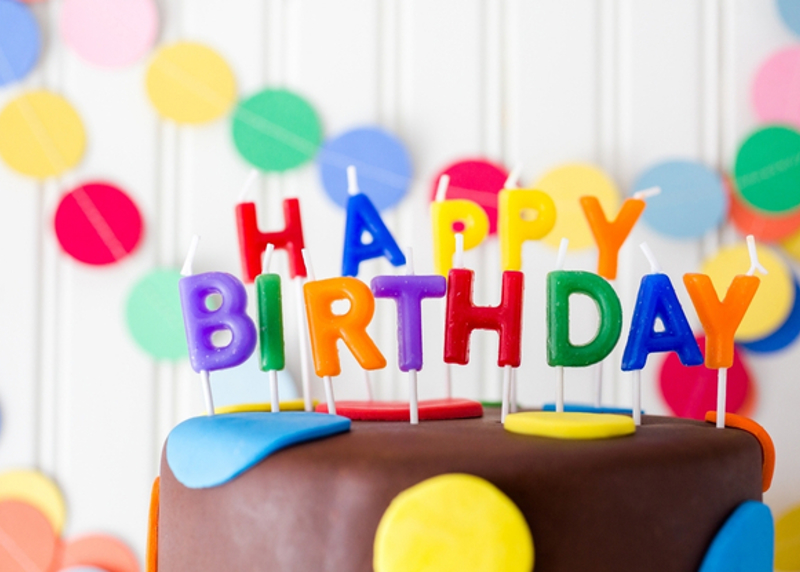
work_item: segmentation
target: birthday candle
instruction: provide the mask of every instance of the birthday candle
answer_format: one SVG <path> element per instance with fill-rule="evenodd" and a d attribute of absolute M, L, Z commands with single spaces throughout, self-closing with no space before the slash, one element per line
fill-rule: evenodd
<path fill-rule="evenodd" d="M 617 274 L 618 258 L 619 251 L 647 204 L 643 199 L 629 198 L 623 204 L 616 218 L 612 221 L 607 220 L 599 200 L 594 196 L 585 196 L 580 198 L 580 203 L 595 240 L 598 247 L 598 257 L 597 274 L 609 280 L 614 280 Z"/>
<path fill-rule="evenodd" d="M 279 275 L 267 273 L 269 269 L 269 262 L 274 247 L 270 243 L 265 252 L 264 261 L 262 265 L 264 272 L 257 277 L 255 282 L 258 305 L 258 326 L 261 369 L 268 372 L 270 378 L 271 404 L 271 409 L 274 413 L 280 410 L 280 403 L 278 394 L 277 371 L 284 369 L 285 365 L 285 356 L 282 311 L 281 279 Z"/>
<path fill-rule="evenodd" d="M 453 256 L 456 250 L 455 235 L 460 232 L 464 238 L 463 250 L 469 250 L 478 246 L 488 236 L 489 222 L 485 211 L 477 203 L 465 199 L 445 200 L 448 179 L 443 176 L 437 198 L 431 205 L 431 217 L 433 228 L 433 251 L 435 272 L 446 277 L 453 264 Z M 461 229 L 456 229 L 454 225 L 461 225 Z"/>
<path fill-rule="evenodd" d="M 406 259 L 386 225 L 369 197 L 359 192 L 357 184 L 355 167 L 351 166 L 348 169 L 348 190 L 350 194 L 347 205 L 347 213 L 342 268 L 342 276 L 357 276 L 360 263 L 375 258 L 386 257 L 393 266 L 401 266 L 406 263 Z M 361 240 L 365 232 L 371 236 L 371 242 L 365 243 Z"/>
<path fill-rule="evenodd" d="M 503 270 L 519 271 L 522 267 L 522 246 L 525 241 L 539 240 L 547 235 L 554 227 L 556 220 L 556 206 L 551 197 L 542 191 L 521 189 L 505 189 L 500 192 L 498 202 L 498 231 L 501 253 L 501 266 Z M 528 215 L 535 212 L 535 217 Z"/>

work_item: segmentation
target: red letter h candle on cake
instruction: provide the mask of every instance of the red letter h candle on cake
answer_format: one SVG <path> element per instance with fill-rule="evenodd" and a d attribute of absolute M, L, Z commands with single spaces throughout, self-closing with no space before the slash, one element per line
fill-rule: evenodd
<path fill-rule="evenodd" d="M 179 283 L 180 296 L 191 366 L 197 372 L 201 374 L 206 407 L 208 415 L 215 415 L 209 376 L 211 371 L 238 366 L 248 359 L 256 347 L 256 327 L 246 313 L 247 295 L 243 284 L 232 275 L 220 272 L 211 272 L 192 276 L 192 264 L 199 237 L 195 236 L 182 271 L 183 277 Z M 231 342 L 223 347 L 214 346 L 211 335 L 224 329 L 231 333 Z M 207 299 L 214 294 L 221 296 L 221 306 L 213 311 L 207 307 Z"/>

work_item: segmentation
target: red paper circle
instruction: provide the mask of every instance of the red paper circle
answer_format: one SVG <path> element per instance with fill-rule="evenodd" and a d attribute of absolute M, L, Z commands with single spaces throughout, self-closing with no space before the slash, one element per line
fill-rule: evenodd
<path fill-rule="evenodd" d="M 92 534 L 69 540 L 64 547 L 61 566 L 65 568 L 69 567 L 86 566 L 94 567 L 109 572 L 139 572 L 139 564 L 136 556 L 128 546 L 117 538 L 103 534 Z"/>
<path fill-rule="evenodd" d="M 142 218 L 136 205 L 127 194 L 117 187 L 105 182 L 90 182 L 81 185 L 63 197 L 55 214 L 55 231 L 61 246 L 67 253 L 77 260 L 91 265 L 104 265 L 117 262 L 132 252 L 140 241 L 142 233 Z"/>
<path fill-rule="evenodd" d="M 729 218 L 736 228 L 744 235 L 752 234 L 758 240 L 762 242 L 776 242 L 792 236 L 800 227 L 800 211 L 785 215 L 771 215 L 758 210 L 750 206 L 739 194 L 735 189 L 732 182 L 728 176 L 722 176 L 729 196 Z"/>
<path fill-rule="evenodd" d="M 495 234 L 497 229 L 498 194 L 504 188 L 508 173 L 502 165 L 496 164 L 484 159 L 473 159 L 455 162 L 437 174 L 433 181 L 431 195 L 431 201 L 435 200 L 439 180 L 442 174 L 449 175 L 450 181 L 446 197 L 448 199 L 468 199 L 480 205 L 487 214 L 489 221 L 489 235 Z"/>
<path fill-rule="evenodd" d="M 4 572 L 49 572 L 56 551 L 57 537 L 50 522 L 47 517 L 32 505 L 16 500 L 0 501 L 0 532 L 3 536 L 3 542 L 0 542 L 0 569 Z"/>
<path fill-rule="evenodd" d="M 717 389 L 717 370 L 709 369 L 703 365 L 687 367 L 681 364 L 677 355 L 672 351 L 664 359 L 659 376 L 661 394 L 672 413 L 676 416 L 703 420 L 707 411 L 716 411 Z M 735 345 L 733 366 L 727 372 L 726 412 L 739 413 L 748 403 L 753 392 L 753 384 L 749 373 L 743 361 L 739 348 Z M 705 337 L 700 335 L 697 339 L 702 353 L 705 357 Z"/>

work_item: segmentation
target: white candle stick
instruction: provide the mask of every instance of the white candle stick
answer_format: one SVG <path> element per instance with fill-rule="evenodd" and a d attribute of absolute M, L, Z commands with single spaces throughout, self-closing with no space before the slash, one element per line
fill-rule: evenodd
<path fill-rule="evenodd" d="M 511 397 L 511 387 L 512 367 L 508 365 L 503 367 L 502 401 L 501 410 L 501 422 L 504 423 L 509 412 Z"/>
<path fill-rule="evenodd" d="M 336 415 L 336 408 L 331 377 L 332 376 L 323 376 L 323 381 L 325 392 L 327 405 L 329 414 Z M 310 281 L 315 281 L 315 275 L 308 250 L 304 248 L 302 250 L 302 254 L 307 271 L 308 279 Z"/>
<path fill-rule="evenodd" d="M 209 416 L 215 416 L 215 410 L 210 382 L 210 372 L 206 370 L 200 370 L 201 385 L 207 414 Z M 199 235 L 193 235 L 187 255 L 181 270 L 181 275 L 187 277 L 193 275 L 193 264 L 200 238 Z"/>
<path fill-rule="evenodd" d="M 564 367 L 559 365 L 560 366 L 555 366 L 557 387 L 556 390 L 556 412 L 560 413 L 564 413 Z M 565 262 L 569 241 L 567 238 L 562 238 L 560 242 L 556 262 L 556 270 L 559 271 L 564 269 Z"/>
<path fill-rule="evenodd" d="M 271 412 L 280 412 L 280 404 L 277 371 L 273 370 L 268 370 L 268 377 L 270 385 L 271 408 Z M 275 249 L 274 244 L 268 242 L 262 260 L 262 274 L 265 274 L 269 273 L 271 259 Z"/>
<path fill-rule="evenodd" d="M 633 408 L 632 409 L 632 415 L 635 425 L 641 425 L 641 370 L 634 370 L 632 373 L 633 382 L 632 393 Z"/>
<path fill-rule="evenodd" d="M 417 374 L 416 370 L 412 369 L 408 371 L 409 389 L 409 404 L 410 422 L 413 426 L 419 423 L 418 393 Z M 413 248 L 409 245 L 406 250 L 406 275 L 413 276 L 415 272 L 414 261 Z"/>
<path fill-rule="evenodd" d="M 510 391 L 511 395 L 510 400 L 510 412 L 515 414 L 518 410 L 517 399 L 517 391 L 518 387 L 517 376 L 517 369 L 513 367 L 511 374 L 511 387 Z"/>
<path fill-rule="evenodd" d="M 446 200 L 447 191 L 449 186 L 450 178 L 448 174 L 442 174 L 439 179 L 435 199 L 436 202 L 441 202 Z M 445 395 L 447 399 L 452 399 L 452 369 L 451 364 L 445 362 L 444 380 L 445 386 Z M 446 323 L 446 296 L 443 303 L 443 312 L 445 316 L 444 322 Z"/>
<path fill-rule="evenodd" d="M 237 203 L 243 203 L 246 199 L 252 187 L 252 186 L 258 175 L 258 171 L 256 169 L 252 169 L 249 173 L 247 178 L 241 189 L 237 199 Z"/>

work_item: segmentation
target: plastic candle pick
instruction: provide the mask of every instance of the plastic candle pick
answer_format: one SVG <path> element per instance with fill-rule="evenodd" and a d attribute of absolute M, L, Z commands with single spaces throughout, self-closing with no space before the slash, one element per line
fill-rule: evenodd
<path fill-rule="evenodd" d="M 312 351 L 316 374 L 324 379 L 329 414 L 336 414 L 331 377 L 340 374 L 341 368 L 337 346 L 338 340 L 342 340 L 355 357 L 360 366 L 366 370 L 380 369 L 386 366 L 386 360 L 369 335 L 366 330 L 374 314 L 375 301 L 369 287 L 358 279 L 350 277 L 342 277 L 316 281 L 311 269 L 307 251 L 304 251 L 309 272 L 310 281 L 305 284 L 304 289 Z M 332 305 L 339 300 L 348 300 L 351 306 L 346 313 L 339 315 L 333 312 Z"/>
<path fill-rule="evenodd" d="M 268 274 L 272 252 L 275 247 L 270 243 L 265 250 L 263 265 L 263 273 L 257 277 L 255 282 L 258 305 L 258 326 L 260 353 L 260 366 L 262 370 L 268 372 L 270 385 L 271 405 L 271 412 L 280 412 L 280 406 L 277 371 L 284 369 L 285 365 L 284 337 L 283 330 L 281 281 L 279 274 Z"/>
<path fill-rule="evenodd" d="M 253 282 L 262 270 L 262 256 L 268 244 L 285 251 L 288 257 L 290 278 L 294 281 L 297 320 L 298 324 L 298 345 L 300 357 L 303 399 L 306 411 L 312 411 L 312 403 L 310 391 L 310 376 L 306 330 L 305 326 L 306 320 L 302 290 L 307 271 L 302 254 L 304 246 L 304 238 L 299 200 L 295 198 L 283 199 L 284 230 L 265 233 L 259 230 L 257 220 L 255 203 L 244 201 L 258 173 L 254 168 L 248 177 L 239 196 L 239 203 L 236 207 L 236 215 L 240 254 L 245 282 Z"/>
<path fill-rule="evenodd" d="M 717 427 L 722 429 L 725 425 L 727 382 L 727 369 L 733 365 L 734 357 L 734 336 L 755 295 L 761 280 L 753 274 L 756 270 L 767 273 L 758 261 L 754 238 L 751 234 L 747 239 L 751 262 L 747 275 L 736 275 L 729 286 L 723 300 L 720 301 L 709 276 L 704 274 L 692 273 L 684 275 L 684 282 L 706 335 L 705 366 L 718 371 L 717 412 Z"/>
<path fill-rule="evenodd" d="M 378 211 L 368 196 L 360 193 L 357 183 L 356 168 L 352 165 L 347 168 L 349 197 L 347 205 L 347 213 L 343 253 L 342 276 L 357 276 L 361 262 L 380 257 L 386 257 L 393 266 L 403 266 L 406 262 L 405 257 L 400 249 L 391 233 L 381 218 Z M 370 242 L 363 242 L 363 236 L 366 232 L 371 238 Z"/>
<path fill-rule="evenodd" d="M 622 360 L 622 371 L 633 371 L 633 417 L 636 424 L 641 425 L 641 372 L 650 353 L 675 351 L 683 364 L 687 366 L 699 365 L 703 363 L 703 357 L 672 285 L 667 275 L 662 273 L 659 265 L 648 245 L 642 242 L 641 247 L 651 266 L 651 274 L 644 276 L 640 284 L 630 330 Z M 664 328 L 657 331 L 656 326 L 659 320 Z"/>
<path fill-rule="evenodd" d="M 209 372 L 237 366 L 246 361 L 254 351 L 256 344 L 256 327 L 246 313 L 247 295 L 244 286 L 236 277 L 226 273 L 216 271 L 192 276 L 192 265 L 199 237 L 194 236 L 181 273 L 184 277 L 178 282 L 191 367 L 202 376 L 205 403 L 208 415 L 215 414 L 210 384 Z M 212 335 L 220 331 L 228 331 L 232 337 L 225 347 L 217 347 L 212 340 Z M 221 297 L 221 305 L 214 310 L 208 308 L 208 298 L 215 294 Z"/>
<path fill-rule="evenodd" d="M 406 276 L 378 276 L 371 281 L 371 288 L 376 298 L 390 298 L 396 301 L 398 316 L 398 364 L 400 369 L 409 374 L 410 420 L 412 424 L 417 424 L 419 420 L 417 396 L 417 372 L 421 370 L 423 365 L 422 327 L 421 310 L 423 298 L 439 298 L 445 295 L 447 287 L 445 278 L 441 276 L 414 276 L 413 252 L 410 246 L 407 250 Z"/>

